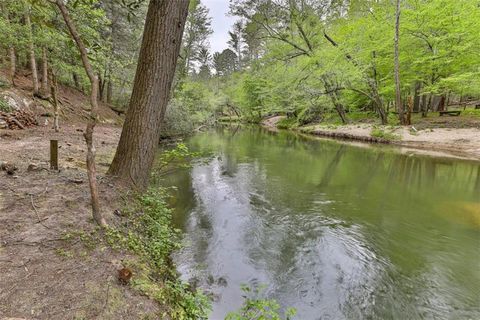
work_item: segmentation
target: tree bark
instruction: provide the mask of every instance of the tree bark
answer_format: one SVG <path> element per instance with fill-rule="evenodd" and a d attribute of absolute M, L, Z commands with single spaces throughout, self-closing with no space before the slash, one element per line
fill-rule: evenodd
<path fill-rule="evenodd" d="M 330 82 L 327 75 L 323 75 L 322 78 L 324 86 L 343 124 L 344 124 L 348 123 L 348 119 L 347 119 L 344 106 L 340 101 L 338 97 L 337 91 L 333 84 Z"/>
<path fill-rule="evenodd" d="M 99 83 L 98 98 L 99 100 L 103 102 L 104 100 L 104 91 L 105 83 L 99 71 L 97 78 Z"/>
<path fill-rule="evenodd" d="M 395 18 L 396 16 L 395 28 L 394 51 L 394 62 L 395 84 L 395 101 L 400 123 L 402 125 L 406 125 L 407 123 L 404 112 L 404 107 L 402 103 L 401 94 L 400 78 L 399 53 L 399 42 L 400 20 L 400 0 L 396 0 L 396 13 Z"/>
<path fill-rule="evenodd" d="M 28 11 L 25 15 L 25 21 L 28 32 L 29 38 L 28 40 L 29 44 L 30 65 L 32 73 L 33 91 L 33 95 L 35 96 L 39 96 L 39 85 L 37 69 L 35 54 L 34 45 L 33 32 L 29 13 Z"/>
<path fill-rule="evenodd" d="M 10 63 L 10 74 L 11 82 L 12 86 L 15 86 L 16 65 L 16 57 L 15 48 L 12 46 L 9 47 Z"/>
<path fill-rule="evenodd" d="M 77 73 L 73 72 L 72 74 L 72 78 L 74 82 L 74 85 L 76 89 L 80 90 L 80 85 Z"/>
<path fill-rule="evenodd" d="M 113 90 L 113 84 L 111 79 L 109 77 L 107 84 L 106 102 L 109 104 L 113 103 L 112 102 Z"/>
<path fill-rule="evenodd" d="M 415 112 L 419 112 L 420 110 L 420 95 L 419 95 L 421 87 L 421 82 L 417 81 L 415 84 L 414 95 L 414 100 L 413 111 Z"/>
<path fill-rule="evenodd" d="M 98 104 L 97 100 L 98 88 L 98 80 L 88 58 L 87 51 L 85 46 L 77 31 L 76 27 L 71 19 L 67 9 L 62 0 L 56 0 L 56 4 L 62 15 L 69 31 L 79 50 L 84 68 L 89 78 L 91 85 L 90 103 L 91 105 L 90 118 L 86 128 L 84 135 L 87 147 L 87 154 L 86 158 L 87 170 L 91 195 L 93 219 L 102 227 L 108 226 L 101 211 L 98 194 L 95 163 L 95 148 L 93 138 L 94 129 L 96 124 Z"/>
<path fill-rule="evenodd" d="M 51 83 L 51 87 L 50 87 L 53 106 L 54 108 L 54 128 L 55 132 L 59 132 L 59 108 L 56 91 L 57 93 L 57 82 L 56 77 L 52 69 L 50 67 L 49 73 L 48 71 L 46 72 L 50 74 Z"/>
<path fill-rule="evenodd" d="M 162 123 L 169 98 L 182 38 L 183 31 L 188 10 L 189 0 L 151 0 L 149 4 L 132 94 L 124 125 L 116 153 L 108 173 L 141 190 L 146 188 L 160 136 Z"/>
<path fill-rule="evenodd" d="M 45 99 L 49 97 L 48 76 L 48 68 L 47 51 L 45 47 L 43 47 L 42 50 L 42 74 L 41 91 L 42 95 Z"/>

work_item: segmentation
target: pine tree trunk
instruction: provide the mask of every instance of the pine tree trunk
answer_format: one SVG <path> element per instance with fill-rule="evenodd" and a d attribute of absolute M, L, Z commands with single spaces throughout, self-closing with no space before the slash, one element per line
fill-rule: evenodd
<path fill-rule="evenodd" d="M 425 94 L 423 95 L 422 96 L 422 117 L 426 117 L 427 115 L 428 104 L 427 103 L 427 95 Z"/>
<path fill-rule="evenodd" d="M 401 96 L 400 77 L 399 54 L 399 42 L 400 20 L 400 0 L 396 0 L 396 13 L 395 18 L 396 16 L 395 28 L 394 51 L 394 62 L 395 84 L 395 101 L 396 105 L 400 123 L 402 125 L 406 125 L 407 123 L 404 112 L 404 107 L 402 103 Z"/>
<path fill-rule="evenodd" d="M 11 82 L 12 86 L 15 86 L 16 65 L 16 59 L 15 48 L 12 46 L 9 47 L 10 63 L 10 74 Z"/>
<path fill-rule="evenodd" d="M 12 86 L 15 86 L 15 82 L 14 80 L 16 72 L 16 58 L 15 49 L 13 45 L 8 46 L 9 63 L 9 73 L 10 79 Z M 7 23 L 8 24 L 10 24 L 9 13 L 9 11 L 5 8 L 5 4 L 1 2 L 0 7 L 0 8 L 2 12 Z"/>
<path fill-rule="evenodd" d="M 74 82 L 74 85 L 76 89 L 80 90 L 80 85 L 77 73 L 73 72 L 72 74 L 72 78 Z"/>
<path fill-rule="evenodd" d="M 98 96 L 98 99 L 103 102 L 104 100 L 104 89 L 105 85 L 104 80 L 99 72 L 97 77 L 99 84 Z"/>
<path fill-rule="evenodd" d="M 48 68 L 47 51 L 45 47 L 43 47 L 42 50 L 42 74 L 41 91 L 42 95 L 44 98 L 48 98 L 50 94 L 49 95 L 48 80 Z"/>
<path fill-rule="evenodd" d="M 30 65 L 32 73 L 33 91 L 34 96 L 39 96 L 39 87 L 38 74 L 37 70 L 35 54 L 34 45 L 33 32 L 29 14 L 28 12 L 25 16 L 25 21 L 29 36 L 29 45 Z"/>
<path fill-rule="evenodd" d="M 56 93 L 57 91 L 57 82 L 56 77 L 51 67 L 49 71 L 47 71 L 47 77 L 49 72 L 50 76 L 51 82 L 51 87 L 50 87 L 53 106 L 54 108 L 54 128 L 55 132 L 59 132 L 59 106 Z"/>
<path fill-rule="evenodd" d="M 107 83 L 107 91 L 106 102 L 109 104 L 113 103 L 112 102 L 113 88 L 113 84 L 110 78 L 109 79 Z"/>
<path fill-rule="evenodd" d="M 420 92 L 421 87 L 421 83 L 420 81 L 416 81 L 415 85 L 414 98 L 414 102 L 413 111 L 415 112 L 419 112 L 420 110 L 420 98 L 421 98 L 419 94 Z"/>
<path fill-rule="evenodd" d="M 94 129 L 96 124 L 98 104 L 97 100 L 98 90 L 98 80 L 89 61 L 86 48 L 78 33 L 74 24 L 70 17 L 69 13 L 62 0 L 56 0 L 56 4 L 60 11 L 68 28 L 70 33 L 76 44 L 79 50 L 84 68 L 89 78 L 91 85 L 90 103 L 91 107 L 90 118 L 86 128 L 84 135 L 87 147 L 87 152 L 86 161 L 92 205 L 92 212 L 94 220 L 102 227 L 108 226 L 101 211 L 98 194 L 95 163 L 95 148 L 93 138 Z"/>
<path fill-rule="evenodd" d="M 151 0 L 149 4 L 132 94 L 121 136 L 113 161 L 109 169 L 109 174 L 116 176 L 121 180 L 139 189 L 143 189 L 147 186 L 159 140 L 161 124 L 163 120 L 168 101 L 180 48 L 184 26 L 188 10 L 189 0 Z"/>

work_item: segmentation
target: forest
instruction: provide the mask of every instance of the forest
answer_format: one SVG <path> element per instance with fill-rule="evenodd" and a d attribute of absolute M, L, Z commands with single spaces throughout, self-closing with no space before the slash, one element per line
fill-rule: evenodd
<path fill-rule="evenodd" d="M 480 312 L 475 286 L 480 286 L 478 239 L 480 217 L 480 0 L 0 0 L 0 225 L 0 317 L 51 319 L 314 319 L 318 316 L 335 319 L 386 318 L 476 318 Z"/>

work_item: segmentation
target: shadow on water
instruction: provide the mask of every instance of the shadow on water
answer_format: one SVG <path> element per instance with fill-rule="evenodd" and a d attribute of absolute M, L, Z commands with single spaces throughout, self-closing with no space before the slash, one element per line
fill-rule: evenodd
<path fill-rule="evenodd" d="M 179 171 L 167 177 L 164 183 L 178 188 L 175 194 L 175 222 L 184 232 L 186 247 L 175 255 L 178 267 L 185 280 L 193 279 L 216 296 L 211 319 L 222 319 L 226 313 L 239 307 L 242 301 L 241 283 L 253 286 L 266 284 L 266 295 L 279 301 L 281 305 L 298 308 L 297 319 L 455 319 L 480 318 L 479 296 L 480 280 L 479 255 L 480 231 L 480 167 L 478 163 L 399 154 L 394 148 L 378 147 L 362 148 L 325 140 L 314 140 L 284 132 L 272 133 L 258 128 L 232 127 L 195 135 L 188 142 L 190 149 L 214 154 L 206 161 L 198 161 L 191 168 Z"/>

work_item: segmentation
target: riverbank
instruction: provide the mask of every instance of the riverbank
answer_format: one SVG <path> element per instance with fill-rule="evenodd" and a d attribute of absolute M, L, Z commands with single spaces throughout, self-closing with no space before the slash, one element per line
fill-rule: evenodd
<path fill-rule="evenodd" d="M 288 129 L 311 135 L 330 138 L 375 143 L 380 143 L 389 144 L 421 150 L 425 153 L 430 153 L 434 155 L 448 156 L 462 158 L 472 160 L 480 160 L 480 118 L 472 117 L 469 121 L 467 125 L 455 117 L 442 119 L 438 122 L 432 121 L 406 127 L 396 126 L 382 126 L 370 123 L 362 123 L 345 125 L 319 124 L 296 127 L 291 127 Z M 270 129 L 276 129 L 278 123 L 286 117 L 279 116 L 266 119 L 262 121 L 262 125 Z M 460 127 L 462 125 L 467 127 Z"/>
<path fill-rule="evenodd" d="M 31 97 L 31 82 L 25 77 L 17 76 L 17 87 L 0 89 L 0 98 L 15 110 L 23 110 L 35 115 L 38 123 L 21 130 L 0 129 L 0 161 L 7 170 L 0 171 L 0 319 L 173 319 L 193 314 L 203 314 L 208 303 L 204 297 L 190 290 L 178 280 L 175 267 L 168 256 L 179 244 L 176 232 L 170 224 L 171 214 L 161 194 L 137 195 L 117 187 L 105 174 L 112 159 L 120 136 L 122 119 L 105 104 L 99 104 L 99 123 L 95 130 L 97 175 L 101 208 L 109 225 L 108 229 L 102 230 L 94 222 L 91 216 L 90 194 L 85 162 L 86 148 L 83 135 L 88 114 L 85 110 L 89 99 L 79 91 L 65 86 L 59 86 L 59 101 L 61 105 L 60 132 L 56 133 L 52 128 L 52 107 L 48 101 Z M 49 145 L 51 138 L 59 141 L 59 170 L 51 170 L 49 162 Z M 120 270 L 133 272 L 132 276 L 125 280 L 119 275 Z M 154 219 L 156 223 L 145 223 L 145 219 Z"/>
<path fill-rule="evenodd" d="M 149 318 L 176 319 L 184 315 L 203 314 L 208 307 L 208 302 L 204 296 L 190 290 L 178 280 L 175 267 L 168 256 L 178 247 L 179 239 L 174 229 L 170 226 L 171 214 L 162 194 L 151 192 L 139 196 L 118 188 L 105 174 L 112 157 L 122 129 L 114 126 L 102 125 L 96 127 L 98 184 L 102 210 L 111 228 L 102 231 L 91 219 L 90 195 L 85 167 L 85 147 L 81 128 L 72 124 L 63 124 L 61 133 L 55 133 L 48 127 L 34 127 L 24 130 L 0 130 L 1 148 L 1 160 L 18 168 L 11 174 L 1 170 L 0 189 L 0 284 L 0 318 L 43 319 L 132 319 Z M 59 139 L 59 171 L 49 170 L 49 139 Z M 134 273 L 127 283 L 120 281 L 118 272 L 124 268 Z"/>
<path fill-rule="evenodd" d="M 35 127 L 20 131 L 1 130 L 1 160 L 19 168 L 11 176 L 2 170 L 0 182 L 0 275 L 1 288 L 0 295 L 0 318 L 47 319 L 103 318 L 108 319 L 128 318 L 134 320 L 144 315 L 159 313 L 160 309 L 155 302 L 120 284 L 117 279 L 117 271 L 130 256 L 124 252 L 114 250 L 104 242 L 89 243 L 87 235 L 95 234 L 98 230 L 91 218 L 90 198 L 85 167 L 85 148 L 81 129 L 74 125 L 62 125 L 62 133 L 56 134 L 48 127 Z M 119 192 L 103 175 L 107 167 L 107 160 L 114 150 L 120 131 L 118 127 L 98 127 L 95 133 L 98 149 L 99 188 L 102 210 L 111 225 L 119 222 L 113 212 L 120 209 Z M 60 151 L 60 171 L 50 171 L 48 161 L 49 141 L 53 138 L 59 139 Z"/>

